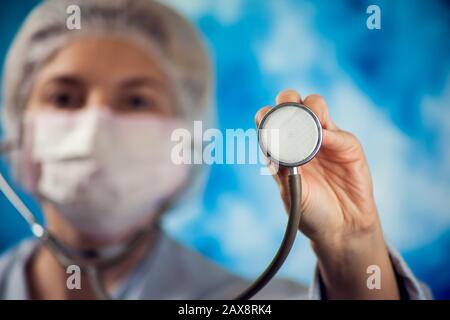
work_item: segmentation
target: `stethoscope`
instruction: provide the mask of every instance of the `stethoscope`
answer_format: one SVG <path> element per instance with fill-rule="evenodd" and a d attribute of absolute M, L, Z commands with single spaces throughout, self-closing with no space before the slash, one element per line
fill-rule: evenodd
<path fill-rule="evenodd" d="M 288 221 L 284 236 L 279 248 L 270 264 L 252 284 L 234 299 L 238 300 L 248 300 L 258 293 L 276 274 L 286 259 L 291 250 L 298 231 L 301 217 L 301 177 L 298 171 L 298 166 L 305 164 L 314 158 L 322 144 L 322 128 L 318 118 L 306 105 L 290 102 L 277 105 L 265 114 L 258 127 L 258 139 L 261 150 L 271 163 L 278 167 L 289 168 L 288 181 L 290 204 Z M 71 265 L 77 265 L 86 272 L 96 294 L 99 299 L 112 299 L 105 288 L 101 273 L 106 268 L 125 259 L 131 250 L 147 239 L 149 234 L 155 235 L 152 239 L 156 238 L 160 230 L 156 223 L 136 232 L 130 239 L 122 243 L 88 250 L 75 249 L 61 242 L 44 226 L 37 219 L 11 187 L 0 172 L 0 188 L 6 197 L 28 224 L 33 234 L 43 245 L 47 247 L 61 265 L 66 268 Z"/>

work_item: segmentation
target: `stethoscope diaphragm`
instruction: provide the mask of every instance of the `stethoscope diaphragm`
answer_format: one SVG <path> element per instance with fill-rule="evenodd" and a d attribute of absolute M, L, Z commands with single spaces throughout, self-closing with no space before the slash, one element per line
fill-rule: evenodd
<path fill-rule="evenodd" d="M 259 144 L 264 154 L 273 162 L 285 167 L 296 167 L 305 164 L 314 158 L 320 148 L 322 141 L 322 128 L 319 119 L 308 107 L 299 103 L 289 102 L 277 105 L 266 114 L 261 121 L 259 127 Z"/>

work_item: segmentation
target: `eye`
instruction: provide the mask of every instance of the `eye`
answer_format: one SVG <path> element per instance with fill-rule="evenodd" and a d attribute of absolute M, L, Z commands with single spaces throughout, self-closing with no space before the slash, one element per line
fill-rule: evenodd
<path fill-rule="evenodd" d="M 50 97 L 50 102 L 54 107 L 62 109 L 72 109 L 79 108 L 81 105 L 81 97 L 77 94 L 73 92 L 67 91 L 61 91 L 59 92 L 53 93 Z"/>
<path fill-rule="evenodd" d="M 141 109 L 149 107 L 150 105 L 149 99 L 143 96 L 137 95 L 133 95 L 128 98 L 128 106 L 132 109 Z"/>
<path fill-rule="evenodd" d="M 151 111 L 154 109 L 155 105 L 154 99 L 148 95 L 136 93 L 137 94 L 133 94 L 127 95 L 123 98 L 119 108 L 120 111 L 130 112 Z"/>

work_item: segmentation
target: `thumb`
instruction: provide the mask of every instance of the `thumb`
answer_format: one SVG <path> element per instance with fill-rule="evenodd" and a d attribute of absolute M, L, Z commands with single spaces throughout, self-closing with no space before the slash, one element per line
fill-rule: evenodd
<path fill-rule="evenodd" d="M 270 106 L 266 106 L 258 110 L 255 116 L 255 123 L 258 128 L 259 126 L 259 125 L 264 116 L 272 109 Z"/>

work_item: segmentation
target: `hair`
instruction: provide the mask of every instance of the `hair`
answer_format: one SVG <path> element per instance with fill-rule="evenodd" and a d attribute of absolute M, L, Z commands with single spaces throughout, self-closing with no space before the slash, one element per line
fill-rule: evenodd
<path fill-rule="evenodd" d="M 158 2 L 151 0 L 46 0 L 31 12 L 19 30 L 6 58 L 3 77 L 3 106 L 1 114 L 5 143 L 17 146 L 9 154 L 13 177 L 22 184 L 23 155 L 22 144 L 24 112 L 31 92 L 36 75 L 42 66 L 65 45 L 80 37 L 94 35 L 117 35 L 135 41 L 140 45 L 157 53 L 158 58 L 168 72 L 176 93 L 180 116 L 192 123 L 193 120 L 202 120 L 205 129 L 214 123 L 213 85 L 212 67 L 208 52 L 199 34 L 192 24 L 172 9 Z M 69 30 L 66 24 L 69 16 L 66 9 L 73 5 L 80 7 L 81 29 Z M 192 174 L 191 189 L 199 189 L 206 174 L 206 169 L 194 166 Z"/>
<path fill-rule="evenodd" d="M 33 10 L 22 25 L 9 51 L 5 62 L 3 78 L 3 96 L 2 121 L 5 139 L 16 142 L 20 140 L 24 111 L 31 92 L 36 74 L 39 70 L 58 50 L 77 38 L 89 35 L 116 35 L 126 37 L 148 48 L 156 48 L 163 64 L 169 69 L 178 98 L 183 116 L 190 120 L 202 120 L 208 123 L 212 122 L 213 113 L 212 102 L 212 70 L 209 56 L 204 44 L 192 24 L 172 9 L 153 0 L 47 0 Z M 81 29 L 69 30 L 66 25 L 67 8 L 72 5 L 79 6 L 81 15 Z"/>

